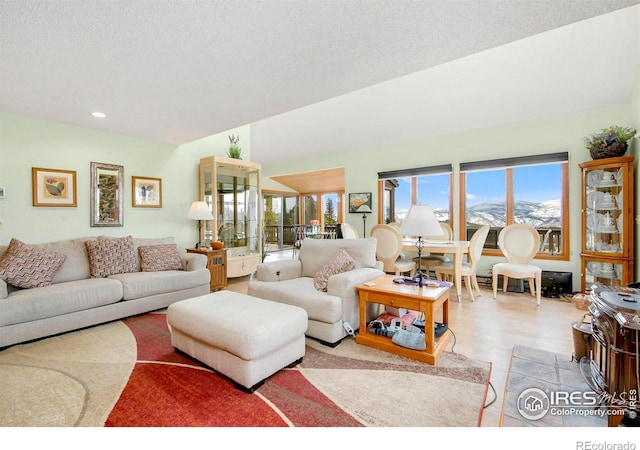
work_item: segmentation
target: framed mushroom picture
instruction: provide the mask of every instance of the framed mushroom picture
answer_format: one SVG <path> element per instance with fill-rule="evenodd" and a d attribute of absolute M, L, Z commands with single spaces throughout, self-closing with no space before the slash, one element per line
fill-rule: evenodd
<path fill-rule="evenodd" d="M 32 167 L 32 194 L 33 206 L 42 207 L 77 207 L 76 182 L 76 172 L 70 170 L 52 169 Z"/>

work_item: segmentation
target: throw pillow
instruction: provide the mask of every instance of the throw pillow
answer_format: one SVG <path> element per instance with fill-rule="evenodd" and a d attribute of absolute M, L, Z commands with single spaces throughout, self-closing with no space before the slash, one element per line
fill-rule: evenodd
<path fill-rule="evenodd" d="M 90 273 L 92 278 L 103 278 L 113 274 L 136 272 L 137 268 L 134 246 L 132 236 L 118 238 L 108 238 L 93 240 L 89 240 L 85 242 L 87 250 L 90 268 Z"/>
<path fill-rule="evenodd" d="M 332 258 L 328 263 L 317 272 L 314 277 L 314 287 L 319 291 L 326 291 L 329 277 L 350 270 L 354 267 L 354 260 L 344 248 L 341 248 Z"/>
<path fill-rule="evenodd" d="M 157 245 L 141 246 L 137 248 L 140 256 L 140 260 L 141 270 L 144 272 L 150 272 L 176 270 L 183 270 L 181 259 L 176 244 L 164 244 L 162 245 Z"/>
<path fill-rule="evenodd" d="M 26 244 L 16 239 L 11 239 L 9 246 L 4 255 L 0 260 L 0 278 L 10 285 L 20 288 L 30 288 L 41 287 L 50 285 L 55 275 L 62 266 L 67 257 L 64 254 L 49 252 L 43 250 Z"/>

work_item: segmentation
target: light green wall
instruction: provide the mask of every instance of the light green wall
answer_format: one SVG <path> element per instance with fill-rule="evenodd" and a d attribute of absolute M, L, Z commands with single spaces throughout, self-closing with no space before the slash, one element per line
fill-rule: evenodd
<path fill-rule="evenodd" d="M 7 198 L 0 200 L 0 245 L 6 244 L 14 237 L 28 243 L 37 243 L 86 236 L 98 235 L 148 237 L 175 236 L 179 248 L 192 247 L 197 240 L 197 225 L 186 217 L 191 202 L 198 199 L 198 164 L 201 157 L 215 155 L 225 155 L 228 148 L 227 133 L 240 135 L 244 155 L 250 156 L 249 127 L 244 127 L 178 147 L 95 130 L 0 113 L 0 185 L 6 189 Z M 90 227 L 90 165 L 91 161 L 124 166 L 124 227 Z M 32 207 L 31 167 L 76 170 L 77 194 L 77 207 Z M 133 208 L 131 203 L 131 179 L 132 175 L 161 178 L 163 191 L 162 208 Z"/>
<path fill-rule="evenodd" d="M 356 151 L 263 166 L 263 176 L 268 176 L 338 167 L 345 167 L 346 192 L 373 192 L 373 218 L 377 217 L 377 172 L 383 171 L 452 163 L 454 170 L 454 199 L 459 198 L 458 174 L 461 162 L 567 151 L 570 159 L 570 238 L 571 260 L 567 262 L 541 260 L 536 262 L 545 270 L 571 271 L 574 275 L 574 289 L 578 289 L 580 280 L 581 198 L 581 175 L 578 164 L 591 159 L 582 142 L 582 137 L 611 124 L 632 125 L 631 106 L 627 104 L 582 113 L 542 119 L 533 121 L 486 128 L 361 151 Z M 500 259 L 483 257 L 478 272 L 489 274 L 489 266 Z M 347 214 L 347 221 L 360 229 L 362 225 L 361 215 Z M 455 230 L 457 236 L 458 230 L 457 223 L 459 216 L 458 205 L 455 201 Z M 367 220 L 368 233 L 377 220 Z"/>
<path fill-rule="evenodd" d="M 226 154 L 229 134 L 239 134 L 243 159 L 250 159 L 250 126 L 242 127 L 177 147 L 105 132 L 0 113 L 0 186 L 6 189 L 7 199 L 0 199 L 0 244 L 7 244 L 12 237 L 31 243 L 94 235 L 175 236 L 180 248 L 194 245 L 197 239 L 197 226 L 185 217 L 190 203 L 198 197 L 198 162 L 201 157 Z M 452 163 L 455 171 L 454 198 L 458 198 L 457 174 L 460 162 L 563 151 L 568 151 L 570 156 L 570 242 L 572 253 L 570 262 L 538 261 L 545 270 L 568 270 L 574 272 L 574 288 L 578 285 L 580 269 L 579 257 L 580 241 L 580 175 L 578 164 L 591 158 L 581 143 L 583 136 L 610 124 L 631 125 L 640 130 L 640 78 L 639 76 L 629 104 L 582 113 L 469 131 L 394 145 L 263 166 L 263 177 L 339 167 L 345 167 L 346 192 L 372 192 L 374 197 L 372 218 L 377 216 L 377 171 Z M 89 167 L 91 161 L 123 165 L 125 174 L 125 194 L 124 227 L 89 227 L 90 176 Z M 73 170 L 77 172 L 78 207 L 73 208 L 33 207 L 31 197 L 31 167 Z M 133 208 L 131 204 L 131 175 L 163 178 L 163 207 L 159 209 Z M 360 229 L 362 225 L 361 215 L 347 214 L 347 221 Z M 639 141 L 635 138 L 629 154 L 635 154 L 638 167 Z M 483 258 L 480 270 L 486 272 L 495 259 Z M 640 212 L 640 195 L 636 195 L 636 210 Z M 640 279 L 640 269 L 637 263 L 635 279 Z M 375 220 L 367 220 L 367 229 L 374 225 Z M 636 260 L 640 262 L 640 252 L 636 246 Z M 458 217 L 457 204 L 454 213 Z"/>

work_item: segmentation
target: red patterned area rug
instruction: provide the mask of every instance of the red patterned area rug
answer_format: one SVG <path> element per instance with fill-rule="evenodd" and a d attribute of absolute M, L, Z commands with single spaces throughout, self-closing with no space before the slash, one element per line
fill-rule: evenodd
<path fill-rule="evenodd" d="M 0 353 L 0 365 L 5 383 L 0 388 L 0 426 L 96 426 L 119 427 L 254 427 L 479 426 L 486 398 L 491 365 L 453 353 L 445 353 L 435 367 L 359 345 L 350 337 L 333 349 L 308 338 L 305 357 L 300 365 L 276 373 L 251 395 L 237 390 L 232 381 L 171 347 L 165 313 L 151 313 L 108 324 L 6 349 Z"/>

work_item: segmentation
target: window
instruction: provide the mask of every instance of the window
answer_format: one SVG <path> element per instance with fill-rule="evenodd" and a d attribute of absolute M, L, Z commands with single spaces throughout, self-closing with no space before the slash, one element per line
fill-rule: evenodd
<path fill-rule="evenodd" d="M 379 207 L 381 214 L 380 221 L 383 223 L 402 222 L 412 204 L 427 204 L 431 205 L 439 221 L 450 223 L 451 219 L 452 203 L 451 191 L 452 169 L 451 165 L 438 166 L 385 172 L 379 172 L 379 189 L 383 192 L 379 197 L 382 203 Z"/>
<path fill-rule="evenodd" d="M 281 249 L 290 247 L 296 241 L 296 229 L 303 225 L 309 230 L 312 226 L 311 221 L 318 221 L 321 231 L 332 234 L 336 233 L 336 224 L 342 222 L 344 214 L 342 210 L 344 193 L 300 194 L 269 191 L 263 191 L 264 231 L 266 244 L 272 249 Z"/>
<path fill-rule="evenodd" d="M 308 194 L 304 196 L 304 214 L 303 223 L 308 226 L 310 226 L 312 220 L 319 220 L 318 205 L 318 195 L 314 194 Z"/>
<path fill-rule="evenodd" d="M 263 208 L 264 214 L 264 235 L 265 243 L 269 249 L 281 249 L 292 245 L 295 240 L 295 227 L 299 221 L 299 197 L 296 195 L 291 195 L 279 193 L 268 193 L 263 193 L 264 204 Z"/>
<path fill-rule="evenodd" d="M 460 190 L 464 197 L 461 203 L 461 227 L 464 239 L 469 240 L 478 227 L 489 223 L 491 229 L 485 244 L 485 254 L 501 255 L 497 243 L 499 231 L 507 225 L 515 223 L 526 223 L 537 229 L 540 235 L 541 246 L 537 258 L 558 259 L 568 260 L 569 256 L 568 201 L 568 153 L 556 153 L 528 157 L 466 163 L 461 164 Z"/>

